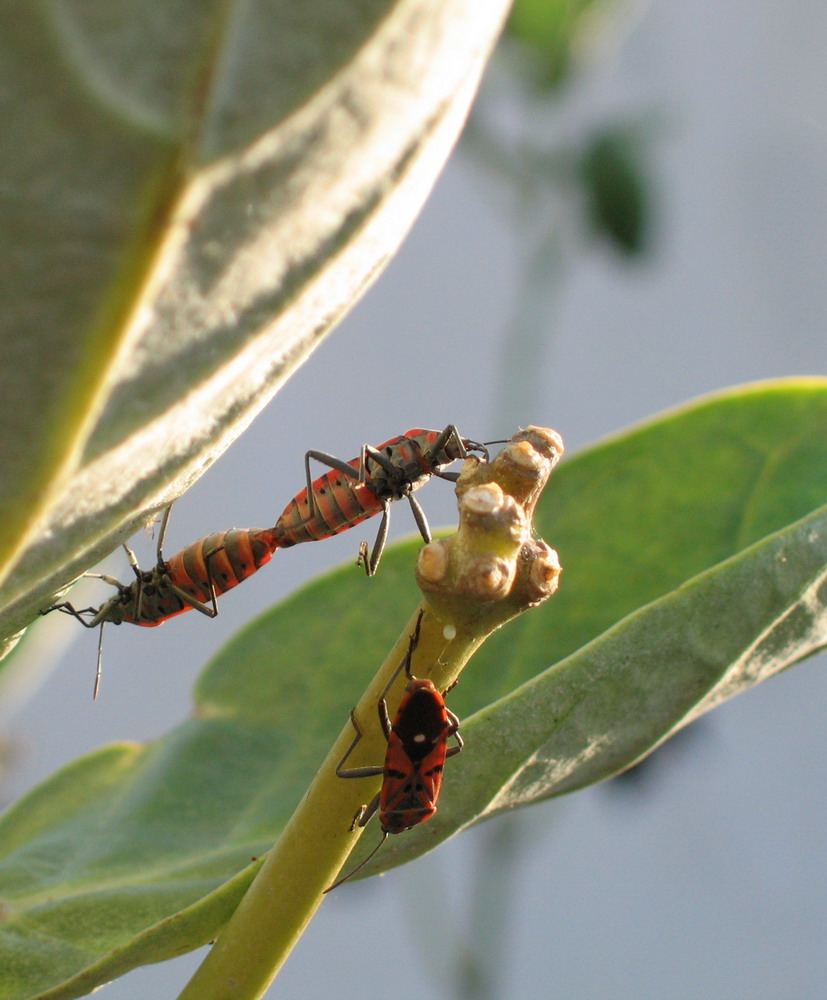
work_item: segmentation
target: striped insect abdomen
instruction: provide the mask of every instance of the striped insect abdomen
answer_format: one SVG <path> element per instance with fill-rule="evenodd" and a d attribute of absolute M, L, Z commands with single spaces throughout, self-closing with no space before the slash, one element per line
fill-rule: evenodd
<path fill-rule="evenodd" d="M 167 561 L 167 574 L 172 582 L 199 601 L 206 602 L 210 599 L 209 582 L 211 578 L 217 597 L 241 583 L 269 561 L 278 546 L 272 529 L 230 529 L 224 532 L 214 533 L 188 546 Z"/>
<path fill-rule="evenodd" d="M 349 478 L 338 470 L 332 470 L 315 479 L 312 484 L 316 510 L 311 517 L 306 488 L 299 492 L 289 503 L 276 522 L 275 531 L 280 547 L 288 547 L 303 542 L 328 538 L 360 523 L 381 511 L 382 503 L 367 486 Z M 358 471 L 359 458 L 346 463 Z"/>
<path fill-rule="evenodd" d="M 119 619 L 145 627 L 156 626 L 171 618 L 194 607 L 172 588 L 178 588 L 198 602 L 206 604 L 211 601 L 210 578 L 217 597 L 236 586 L 270 560 L 278 545 L 273 529 L 230 529 L 223 532 L 213 533 L 189 545 L 158 567 L 144 574 L 140 588 L 137 582 L 130 587 L 132 596 L 131 605 Z"/>

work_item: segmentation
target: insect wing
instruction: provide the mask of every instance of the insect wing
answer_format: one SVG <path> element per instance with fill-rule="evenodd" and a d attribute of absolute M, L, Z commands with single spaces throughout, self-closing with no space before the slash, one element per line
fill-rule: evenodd
<path fill-rule="evenodd" d="M 431 818 L 436 812 L 447 748 L 447 739 L 452 729 L 442 697 L 429 680 L 413 680 L 409 684 L 393 723 L 385 761 L 385 774 L 379 802 L 380 820 L 383 829 L 392 833 L 402 832 Z"/>

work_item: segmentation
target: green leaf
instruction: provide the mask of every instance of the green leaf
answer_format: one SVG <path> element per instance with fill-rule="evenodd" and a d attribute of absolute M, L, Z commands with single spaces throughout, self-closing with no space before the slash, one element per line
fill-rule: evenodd
<path fill-rule="evenodd" d="M 717 705 L 826 646 L 827 637 L 827 505 L 814 514 L 701 575 L 626 618 L 590 644 L 467 720 L 462 730 L 469 750 L 450 770 L 450 790 L 436 819 L 394 848 L 394 863 L 416 857 L 458 830 L 510 809 L 571 791 L 611 776 L 634 764 L 680 728 Z"/>
<path fill-rule="evenodd" d="M 531 58 L 538 77 L 537 83 L 546 88 L 556 86 L 567 78 L 575 61 L 585 45 L 593 41 L 600 22 L 616 16 L 618 9 L 628 5 L 616 0 L 515 0 L 507 27 L 507 35 L 522 45 Z"/>
<path fill-rule="evenodd" d="M 827 379 L 812 379 L 753 386 L 691 404 L 570 458 L 555 472 L 537 513 L 541 532 L 560 552 L 564 570 L 560 592 L 547 604 L 506 627 L 473 659 L 450 703 L 465 721 L 466 751 L 448 762 L 439 813 L 433 820 L 387 843 L 367 871 L 377 871 L 421 853 L 460 829 L 505 809 L 578 788 L 627 767 L 696 715 L 823 645 L 827 607 Z M 197 684 L 195 716 L 152 745 L 110 747 L 70 765 L 9 811 L 0 825 L 0 887 L 6 919 L 0 931 L 0 999 L 76 997 L 141 962 L 161 960 L 213 939 L 253 875 L 248 860 L 266 850 L 290 815 L 353 705 L 418 600 L 410 569 L 421 543 L 413 540 L 385 554 L 377 584 L 348 566 L 317 581 L 247 627 L 215 657 Z M 373 823 L 352 861 L 376 845 Z"/>
<path fill-rule="evenodd" d="M 726 631 L 733 643 L 740 641 L 740 618 L 754 619 L 742 605 L 776 598 L 794 621 L 800 591 L 817 584 L 819 566 L 827 563 L 818 522 L 827 499 L 827 378 L 802 378 L 755 384 L 695 401 L 597 445 L 561 463 L 539 503 L 535 523 L 539 534 L 559 551 L 563 572 L 559 591 L 551 601 L 495 634 L 477 654 L 450 700 L 461 719 L 468 750 L 449 763 L 438 817 L 385 848 L 364 874 L 384 869 L 392 852 L 402 861 L 417 856 L 457 830 L 512 804 L 496 782 L 487 782 L 485 773 L 498 773 L 497 752 L 507 745 L 503 767 L 515 767 L 502 782 L 520 782 L 525 757 L 552 760 L 560 747 L 545 745 L 556 728 L 556 713 L 538 723 L 547 735 L 535 741 L 531 724 L 521 745 L 509 698 L 529 718 L 532 697 L 541 698 L 540 689 L 527 688 L 524 701 L 517 699 L 521 684 L 534 684 L 541 667 L 550 665 L 541 689 L 564 705 L 566 687 L 576 683 L 595 693 L 584 702 L 587 733 L 596 744 L 605 737 L 609 711 L 599 716 L 588 643 L 613 640 L 608 652 L 601 645 L 601 670 L 611 659 L 622 689 L 624 668 L 629 674 L 629 703 L 617 699 L 617 713 L 639 714 L 640 686 L 656 695 L 672 675 L 673 637 L 682 634 L 693 655 L 675 669 L 707 709 L 708 686 L 725 667 L 716 657 L 711 667 L 699 658 L 704 642 L 696 616 L 705 599 L 709 643 Z M 673 731 L 672 705 L 639 723 L 654 729 L 650 745 L 622 744 L 608 766 L 600 753 L 594 758 L 605 770 L 594 774 L 584 759 L 564 786 L 538 781 L 534 791 L 538 800 L 605 777 L 631 765 Z M 728 559 L 790 525 L 790 534 L 777 544 L 802 548 L 794 579 L 776 596 L 775 548 L 754 556 L 742 594 L 724 602 L 720 597 L 744 572 Z M 664 632 L 648 661 L 633 629 L 652 630 L 654 620 Z M 791 663 L 796 657 L 786 652 L 759 676 L 743 678 L 731 694 Z M 683 584 L 699 585 L 707 572 L 714 576 L 692 604 L 676 598 Z M 801 625 L 799 658 L 817 646 Z M 807 534 L 795 522 L 815 516 L 811 553 Z M 363 839 L 353 857 L 355 864 L 369 852 Z M 481 746 L 494 748 L 477 766 Z M 634 627 L 630 616 L 653 615 Z M 483 725 L 484 735 L 475 737 L 474 726 Z M 500 719 L 497 699 L 506 699 Z M 816 608 L 827 595 L 815 593 Z M 679 699 L 680 690 L 663 695 Z"/>
<path fill-rule="evenodd" d="M 583 155 L 581 166 L 591 223 L 597 235 L 607 237 L 616 249 L 631 256 L 640 253 L 645 248 L 649 210 L 647 185 L 643 174 L 640 137 L 629 128 L 614 128 L 601 131 L 591 140 Z"/>
<path fill-rule="evenodd" d="M 32 996 L 77 997 L 135 966 L 168 958 L 212 940 L 238 901 L 251 876 L 242 869 L 271 844 L 298 801 L 361 690 L 418 596 L 410 568 L 419 545 L 413 542 L 383 557 L 381 586 L 373 587 L 351 564 L 313 584 L 243 630 L 205 672 L 196 689 L 195 717 L 150 746 L 110 746 L 67 767 L 12 809 L 0 823 L 0 893 L 7 918 L 0 928 L 0 1000 Z"/>
<path fill-rule="evenodd" d="M 26 625 L 54 592 L 128 536 L 149 513 L 180 493 L 242 430 L 374 278 L 407 231 L 455 140 L 506 9 L 505 0 L 473 10 L 459 0 L 309 0 L 299 3 L 146 0 L 142 3 L 55 0 L 49 3 L 7 5 L 0 13 L 0 154 L 3 319 L 0 328 L 3 434 L 0 438 L 0 583 L 0 641 Z"/>

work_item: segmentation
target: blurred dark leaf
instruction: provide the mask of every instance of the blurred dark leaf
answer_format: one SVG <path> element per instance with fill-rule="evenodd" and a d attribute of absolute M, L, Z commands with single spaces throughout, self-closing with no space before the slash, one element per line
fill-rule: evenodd
<path fill-rule="evenodd" d="M 649 193 L 642 165 L 643 161 L 641 141 L 637 130 L 615 128 L 603 131 L 591 141 L 583 156 L 581 166 L 586 194 L 589 219 L 597 235 L 606 239 L 617 249 L 627 255 L 637 255 L 645 250 L 650 212 Z"/>

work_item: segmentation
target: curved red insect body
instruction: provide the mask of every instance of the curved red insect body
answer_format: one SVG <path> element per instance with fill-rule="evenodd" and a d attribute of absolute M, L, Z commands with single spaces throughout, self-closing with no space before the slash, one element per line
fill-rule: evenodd
<path fill-rule="evenodd" d="M 151 570 L 137 572 L 135 580 L 128 586 L 119 585 L 119 592 L 102 606 L 88 624 L 93 625 L 106 621 L 116 624 L 126 622 L 145 627 L 156 626 L 177 615 L 194 608 L 211 617 L 217 614 L 216 599 L 245 580 L 270 560 L 278 546 L 272 529 L 230 529 L 223 532 L 213 533 L 189 545 L 168 560 L 160 560 Z"/>
<path fill-rule="evenodd" d="M 166 561 L 160 554 L 158 563 L 151 570 L 140 570 L 131 551 L 126 547 L 137 578 L 128 586 L 108 576 L 101 577 L 116 587 L 118 592 L 98 608 L 75 609 L 69 602 L 55 605 L 41 613 L 59 610 L 74 616 L 84 625 L 91 628 L 104 623 L 118 624 L 125 622 L 144 627 L 158 626 L 170 618 L 194 608 L 211 617 L 217 615 L 216 598 L 236 586 L 270 560 L 278 545 L 271 529 L 231 529 L 224 532 L 214 533 L 191 544 Z"/>
<path fill-rule="evenodd" d="M 446 707 L 444 698 L 450 688 L 441 693 L 430 680 L 415 678 L 411 672 L 411 656 L 418 642 L 423 613 L 420 613 L 405 659 L 389 681 L 378 702 L 379 721 L 387 742 L 384 765 L 345 769 L 344 765 L 363 735 L 352 710 L 350 718 L 357 734 L 337 767 L 336 774 L 344 779 L 382 775 L 383 783 L 379 793 L 370 804 L 361 808 L 354 818 L 351 828 L 364 827 L 378 808 L 382 839 L 370 855 L 355 869 L 325 890 L 329 891 L 348 879 L 370 860 L 389 835 L 401 833 L 429 819 L 436 813 L 445 760 L 461 751 L 464 744 L 459 732 L 459 718 Z M 392 723 L 387 708 L 386 695 L 402 668 L 407 672 L 408 683 Z M 452 748 L 446 744 L 452 736 L 457 743 Z"/>
<path fill-rule="evenodd" d="M 323 452 L 308 451 L 305 456 L 307 486 L 287 505 L 275 524 L 279 545 L 284 548 L 307 541 L 319 540 L 344 531 L 381 512 L 383 516 L 378 535 L 369 557 L 365 542 L 360 547 L 360 558 L 369 576 L 375 572 L 386 540 L 390 502 L 404 498 L 409 500 L 418 527 L 426 543 L 432 539 L 424 513 L 412 494 L 434 476 L 455 481 L 458 476 L 442 470 L 453 461 L 466 458 L 470 452 L 478 451 L 487 457 L 485 446 L 460 436 L 454 424 L 442 430 L 412 429 L 375 447 L 363 445 L 359 457 L 345 462 Z M 310 459 L 329 465 L 332 470 L 311 481 Z"/>
<path fill-rule="evenodd" d="M 124 545 L 136 578 L 128 586 L 105 574 L 99 577 L 115 587 L 117 592 L 100 606 L 77 609 L 69 602 L 62 602 L 43 610 L 41 614 L 60 611 L 71 615 L 87 628 L 125 622 L 144 627 L 154 627 L 179 614 L 194 609 L 210 617 L 218 615 L 217 598 L 239 584 L 269 561 L 279 545 L 273 529 L 233 529 L 211 534 L 189 545 L 168 560 L 163 559 L 162 549 L 171 507 L 167 507 L 159 531 L 156 566 L 149 570 L 141 570 L 131 549 Z M 99 687 L 102 650 L 102 634 L 101 630 L 95 688 L 95 698 Z"/>

